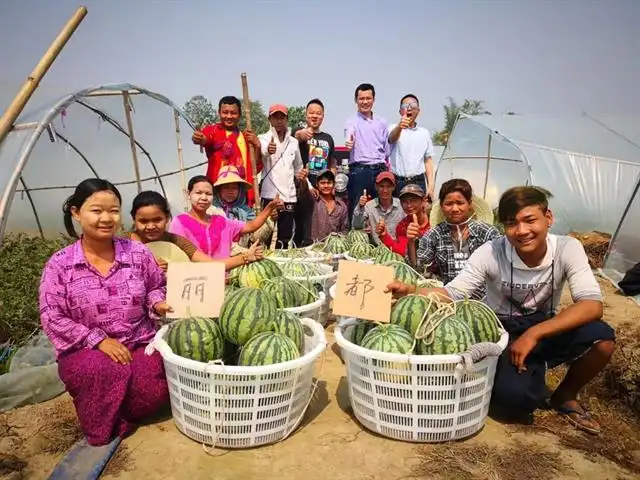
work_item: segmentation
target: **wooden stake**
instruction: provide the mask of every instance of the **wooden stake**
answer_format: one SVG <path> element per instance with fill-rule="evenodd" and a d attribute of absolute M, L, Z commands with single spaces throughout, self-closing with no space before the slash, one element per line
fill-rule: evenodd
<path fill-rule="evenodd" d="M 87 13 L 87 8 L 81 5 L 76 11 L 46 52 L 27 79 L 20 91 L 0 119 L 0 145 L 11 130 L 14 123 L 30 99 L 40 82 L 60 53 L 68 41 L 75 32 Z"/>
<path fill-rule="evenodd" d="M 247 129 L 252 131 L 251 122 L 251 106 L 248 88 L 247 77 L 246 73 L 242 73 L 241 76 L 243 100 L 243 107 Z M 254 149 L 253 145 L 247 145 L 247 148 L 251 164 L 254 179 L 253 182 L 253 187 L 255 199 L 255 203 L 254 208 L 258 213 L 261 209 L 261 205 L 257 180 L 257 169 Z"/>
<path fill-rule="evenodd" d="M 131 102 L 129 94 L 126 90 L 122 92 L 126 121 L 127 123 L 128 133 L 134 168 L 134 172 L 137 186 L 138 193 L 142 192 L 141 185 L 140 172 L 134 133 L 131 112 Z"/>
<path fill-rule="evenodd" d="M 187 189 L 183 157 L 183 150 L 181 141 L 180 120 L 178 111 L 174 108 L 174 116 L 175 128 L 177 147 L 179 167 L 180 169 L 181 187 L 183 199 L 185 203 L 185 211 L 188 211 L 189 203 L 187 193 Z"/>

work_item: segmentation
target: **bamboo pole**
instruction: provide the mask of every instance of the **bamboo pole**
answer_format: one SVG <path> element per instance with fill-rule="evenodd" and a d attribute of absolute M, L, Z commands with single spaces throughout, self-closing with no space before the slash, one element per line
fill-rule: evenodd
<path fill-rule="evenodd" d="M 486 165 L 484 185 L 483 197 L 486 201 L 486 196 L 487 192 L 488 182 L 490 166 L 491 155 L 492 141 L 492 135 L 491 133 L 489 134 L 488 143 L 486 161 Z"/>
<path fill-rule="evenodd" d="M 181 140 L 180 119 L 178 111 L 174 108 L 174 115 L 175 129 L 177 146 L 179 169 L 180 167 L 181 188 L 183 199 L 185 203 L 185 211 L 188 210 L 189 204 L 187 193 L 187 189 L 186 178 L 184 169 L 183 150 Z"/>
<path fill-rule="evenodd" d="M 11 130 L 14 123 L 30 99 L 40 82 L 60 53 L 68 41 L 75 32 L 87 13 L 87 8 L 81 5 L 76 11 L 53 42 L 27 79 L 20 91 L 0 119 L 0 145 Z"/>
<path fill-rule="evenodd" d="M 247 74 L 242 72 L 241 76 L 243 100 L 243 107 L 247 129 L 252 131 L 251 122 L 251 107 L 248 87 Z M 248 154 L 250 159 L 254 180 L 253 178 L 253 187 L 255 199 L 255 203 L 254 207 L 257 212 L 260 212 L 261 208 L 257 177 L 257 170 L 254 147 L 247 145 Z"/>
<path fill-rule="evenodd" d="M 122 92 L 123 97 L 123 101 L 127 125 L 131 151 L 134 168 L 135 179 L 136 179 L 138 193 L 142 192 L 141 191 L 141 182 L 140 175 L 139 164 L 137 156 L 136 145 L 131 114 L 131 102 L 129 94 L 126 90 Z"/>

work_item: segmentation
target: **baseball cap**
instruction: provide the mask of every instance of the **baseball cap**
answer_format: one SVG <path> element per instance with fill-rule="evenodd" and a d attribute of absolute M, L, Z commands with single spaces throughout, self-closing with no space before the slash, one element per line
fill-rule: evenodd
<path fill-rule="evenodd" d="M 328 169 L 325 169 L 320 172 L 319 173 L 317 177 L 318 180 L 322 178 L 328 178 L 332 180 L 333 181 L 335 181 L 335 175 L 332 170 Z"/>
<path fill-rule="evenodd" d="M 274 104 L 269 107 L 268 117 L 277 112 L 280 112 L 288 116 L 288 108 L 283 104 Z"/>
<path fill-rule="evenodd" d="M 380 183 L 384 180 L 388 180 L 395 186 L 396 184 L 396 180 L 394 174 L 390 172 L 386 171 L 385 171 L 378 174 L 375 181 L 376 184 Z"/>
<path fill-rule="evenodd" d="M 400 191 L 399 196 L 400 197 L 404 196 L 405 195 L 410 194 L 423 198 L 425 197 L 425 192 L 421 186 L 414 184 L 408 184 Z"/>

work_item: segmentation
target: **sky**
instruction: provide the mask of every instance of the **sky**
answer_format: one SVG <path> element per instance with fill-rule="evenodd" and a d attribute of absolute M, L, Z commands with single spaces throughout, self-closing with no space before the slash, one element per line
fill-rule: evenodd
<path fill-rule="evenodd" d="M 498 1 L 433 0 L 326 0 L 234 1 L 192 0 L 88 0 L 83 3 L 71 0 L 4 0 L 0 5 L 0 109 L 4 109 L 78 5 L 86 5 L 89 13 L 45 78 L 33 103 L 94 85 L 125 82 L 135 84 L 163 94 L 181 106 L 193 95 L 202 94 L 216 103 L 219 97 L 230 94 L 241 95 L 240 73 L 247 72 L 251 97 L 268 105 L 276 102 L 299 106 L 315 96 L 324 100 L 326 111 L 324 128 L 342 144 L 344 121 L 355 112 L 353 91 L 360 82 L 374 83 L 377 91 L 375 112 L 391 122 L 397 121 L 400 96 L 414 92 L 421 99 L 421 124 L 432 130 L 442 128 L 444 104 L 450 96 L 461 102 L 465 98 L 484 100 L 487 109 L 496 114 L 506 112 L 548 114 L 587 113 L 618 114 L 640 111 L 640 94 L 637 86 L 640 75 L 640 2 L 634 0 Z"/>

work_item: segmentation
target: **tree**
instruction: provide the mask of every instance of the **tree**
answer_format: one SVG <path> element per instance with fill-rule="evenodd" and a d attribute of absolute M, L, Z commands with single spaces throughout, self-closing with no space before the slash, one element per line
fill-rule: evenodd
<path fill-rule="evenodd" d="M 194 125 L 196 129 L 201 129 L 203 126 L 217 121 L 217 114 L 216 110 L 209 100 L 202 95 L 197 95 L 190 98 L 185 104 L 183 108 L 184 112 Z"/>
<path fill-rule="evenodd" d="M 452 97 L 448 97 L 449 102 L 448 105 L 443 105 L 444 111 L 444 126 L 442 130 L 434 132 L 432 136 L 432 140 L 435 145 L 446 145 L 456 122 L 461 113 L 468 115 L 479 115 L 486 114 L 490 115 L 492 113 L 484 109 L 484 101 L 481 100 L 465 99 L 462 105 L 458 104 Z"/>
<path fill-rule="evenodd" d="M 264 110 L 262 104 L 259 100 L 250 101 L 250 110 L 252 130 L 257 134 L 261 134 L 266 132 L 270 129 L 270 124 L 267 115 Z M 241 130 L 246 130 L 246 121 L 243 110 L 239 125 Z"/>
<path fill-rule="evenodd" d="M 306 108 L 303 106 L 293 106 L 288 109 L 288 121 L 289 127 L 293 129 L 301 127 L 306 124 Z"/>

